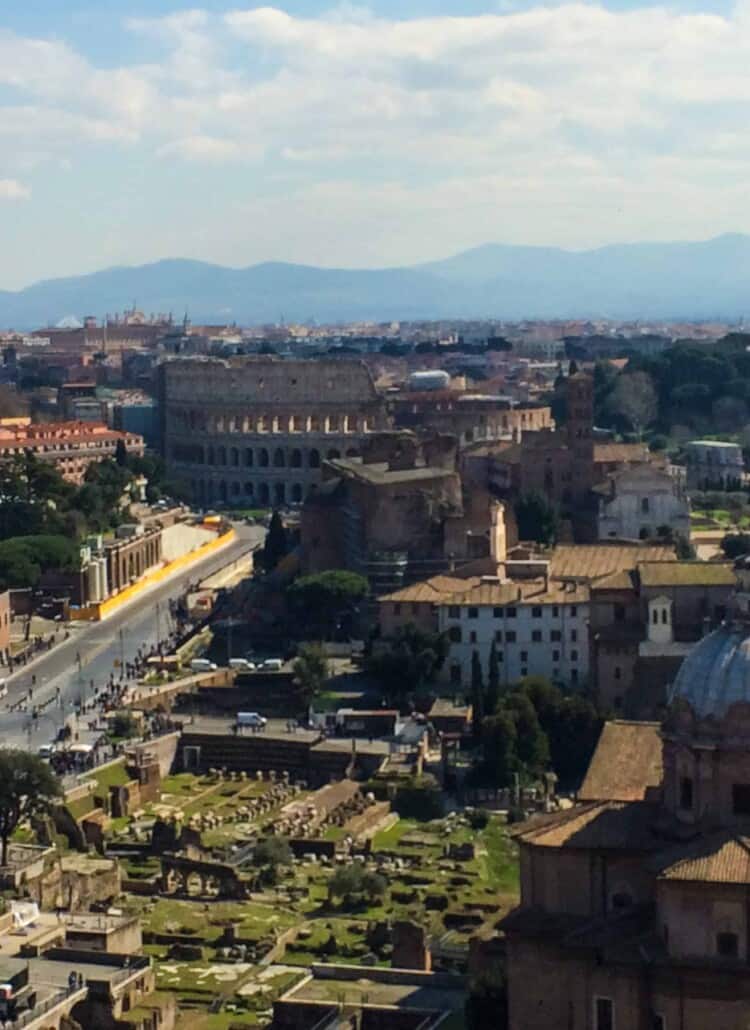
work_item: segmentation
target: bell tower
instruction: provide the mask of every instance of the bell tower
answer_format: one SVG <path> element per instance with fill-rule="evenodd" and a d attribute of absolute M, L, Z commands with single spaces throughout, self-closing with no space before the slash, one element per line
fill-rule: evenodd
<path fill-rule="evenodd" d="M 576 373 L 567 379 L 567 419 L 566 424 L 568 449 L 570 454 L 570 477 L 572 494 L 577 499 L 582 497 L 594 484 L 593 404 L 593 378 L 585 373 Z"/>

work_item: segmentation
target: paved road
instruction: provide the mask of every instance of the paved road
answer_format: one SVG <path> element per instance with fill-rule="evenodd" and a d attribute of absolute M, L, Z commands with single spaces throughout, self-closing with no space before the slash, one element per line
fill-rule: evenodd
<path fill-rule="evenodd" d="M 0 705 L 0 746 L 29 747 L 33 750 L 52 739 L 66 717 L 73 712 L 77 701 L 92 696 L 91 683 L 97 688 L 103 686 L 113 671 L 115 660 L 133 661 L 140 646 L 152 647 L 172 629 L 169 613 L 169 600 L 180 596 L 190 582 L 207 577 L 262 540 L 265 535 L 264 528 L 236 525 L 238 540 L 158 587 L 151 589 L 103 622 L 77 624 L 72 627 L 70 638 L 27 668 L 20 669 L 7 679 L 8 695 Z M 33 676 L 37 677 L 33 692 L 33 704 L 40 704 L 59 694 L 59 700 L 48 706 L 33 724 L 28 711 L 9 711 L 9 706 L 28 696 Z M 77 654 L 82 661 L 79 673 Z"/>

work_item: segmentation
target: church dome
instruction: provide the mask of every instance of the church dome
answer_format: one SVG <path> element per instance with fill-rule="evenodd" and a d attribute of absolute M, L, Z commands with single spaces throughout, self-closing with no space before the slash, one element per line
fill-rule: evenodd
<path fill-rule="evenodd" d="M 750 628 L 739 627 L 735 624 L 720 627 L 708 635 L 693 648 L 682 663 L 670 693 L 669 702 L 685 701 L 692 709 L 697 718 L 711 717 L 722 719 L 733 705 L 744 702 L 750 705 Z"/>

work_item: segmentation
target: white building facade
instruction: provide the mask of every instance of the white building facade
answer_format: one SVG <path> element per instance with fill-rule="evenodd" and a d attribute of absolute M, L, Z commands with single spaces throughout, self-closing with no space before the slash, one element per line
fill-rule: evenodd
<path fill-rule="evenodd" d="M 598 539 L 603 540 L 612 538 L 626 540 L 650 539 L 659 536 L 659 530 L 664 527 L 689 539 L 690 529 L 690 505 L 681 481 L 666 471 L 650 466 L 635 466 L 612 476 L 595 491 L 599 494 L 598 527 Z"/>
<path fill-rule="evenodd" d="M 575 687 L 583 686 L 587 681 L 589 670 L 589 592 L 587 586 L 572 583 L 549 585 L 544 581 L 522 583 L 485 582 L 459 597 L 452 597 L 438 606 L 439 630 L 446 633 L 449 643 L 449 653 L 443 668 L 443 677 L 455 686 L 469 687 L 471 683 L 473 653 L 477 651 L 482 667 L 484 684 L 488 677 L 490 653 L 494 641 L 503 685 L 511 684 L 526 676 L 540 676 Z"/>

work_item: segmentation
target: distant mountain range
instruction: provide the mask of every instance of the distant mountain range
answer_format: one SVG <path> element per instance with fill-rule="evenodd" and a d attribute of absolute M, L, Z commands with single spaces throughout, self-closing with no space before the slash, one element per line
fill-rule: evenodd
<path fill-rule="evenodd" d="M 735 319 L 750 312 L 750 235 L 728 234 L 704 242 L 623 244 L 576 252 L 554 248 L 487 244 L 440 261 L 415 266 L 365 270 L 335 269 L 273 262 L 236 269 L 191 260 L 171 259 L 137 267 L 118 267 L 83 276 L 41 281 L 18 292 L 0 291 L 0 327 L 29 328 L 55 324 L 64 317 L 120 311 L 135 298 L 140 309 L 149 312 L 173 312 L 178 319 L 187 310 L 195 323 L 251 323 L 285 321 L 330 321 L 457 318 L 533 319 L 603 317 L 618 319 Z"/>

